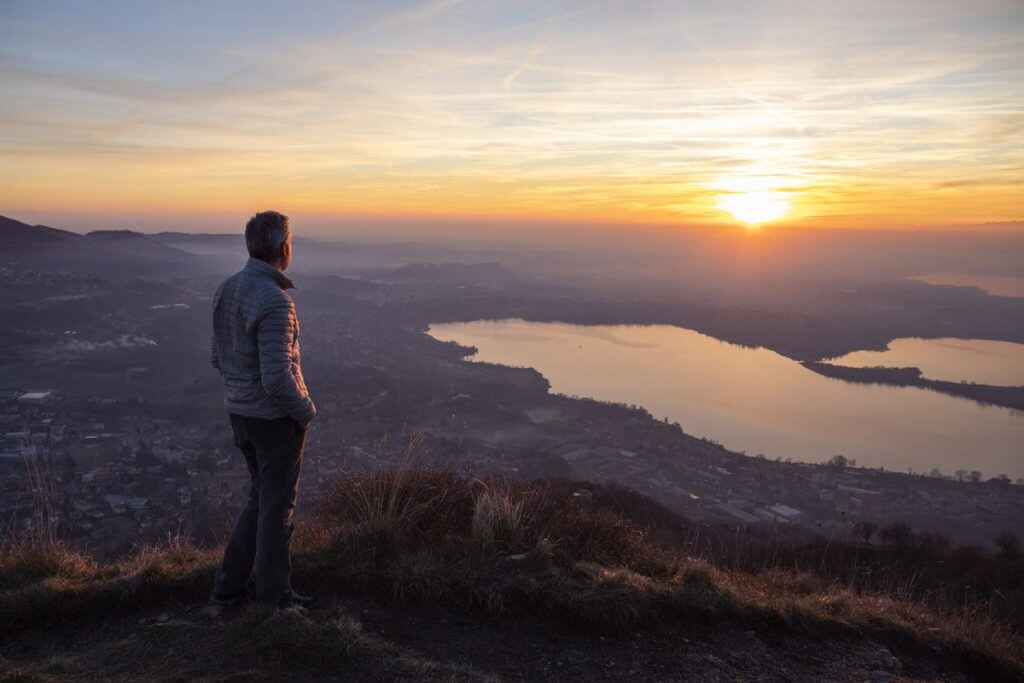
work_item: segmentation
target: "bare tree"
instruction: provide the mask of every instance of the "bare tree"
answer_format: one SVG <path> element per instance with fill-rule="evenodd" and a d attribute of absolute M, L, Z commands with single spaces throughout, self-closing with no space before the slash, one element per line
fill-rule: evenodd
<path fill-rule="evenodd" d="M 1014 533 L 1006 531 L 1001 533 L 995 537 L 994 542 L 1000 550 L 1000 554 L 1004 557 L 1009 558 L 1015 558 L 1019 556 L 1020 552 L 1020 540 Z"/>
<path fill-rule="evenodd" d="M 850 465 L 850 461 L 845 455 L 837 454 L 824 463 L 828 466 L 838 468 L 845 468 Z"/>
<path fill-rule="evenodd" d="M 879 532 L 880 537 L 883 543 L 901 548 L 909 546 L 913 538 L 913 532 L 912 527 L 906 522 L 901 520 L 895 521 L 881 528 Z"/>
<path fill-rule="evenodd" d="M 867 521 L 863 521 L 855 524 L 853 528 L 854 535 L 862 540 L 866 544 L 870 544 L 870 538 L 874 535 L 878 528 L 878 524 Z"/>

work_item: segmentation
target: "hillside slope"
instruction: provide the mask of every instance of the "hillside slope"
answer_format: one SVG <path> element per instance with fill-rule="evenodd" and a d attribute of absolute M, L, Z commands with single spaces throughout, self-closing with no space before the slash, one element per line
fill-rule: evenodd
<path fill-rule="evenodd" d="M 138 232 L 127 230 L 98 230 L 82 235 L 45 226 L 32 226 L 0 215 L 0 265 L 19 270 L 97 274 L 103 276 L 129 276 L 162 277 L 210 272 L 225 272 L 225 258 L 210 255 L 190 253 Z"/>
<path fill-rule="evenodd" d="M 321 596 L 319 609 L 274 611 L 245 604 L 223 611 L 204 605 L 218 557 L 218 549 L 198 550 L 179 537 L 115 563 L 99 565 L 53 541 L 10 543 L 0 567 L 0 680 L 325 680 L 811 680 L 1019 680 L 1024 673 L 1022 639 L 1009 629 L 979 615 L 947 615 L 885 595 L 860 594 L 807 575 L 776 571 L 753 574 L 719 568 L 667 546 L 625 511 L 617 512 L 575 485 L 484 481 L 447 472 L 388 471 L 345 479 L 319 492 L 294 544 L 297 588 Z"/>
<path fill-rule="evenodd" d="M 74 245 L 83 240 L 81 235 L 67 231 L 40 225 L 31 225 L 0 215 L 0 248 L 9 249 L 19 249 Z"/>

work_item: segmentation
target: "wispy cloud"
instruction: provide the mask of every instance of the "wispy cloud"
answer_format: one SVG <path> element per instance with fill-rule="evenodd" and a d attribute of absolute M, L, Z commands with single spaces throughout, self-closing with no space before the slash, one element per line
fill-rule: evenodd
<path fill-rule="evenodd" d="M 405 24 L 415 24 L 431 20 L 464 3 L 466 0 L 429 0 L 385 15 L 364 26 L 359 27 L 357 32 L 364 33 L 375 32 Z"/>
<path fill-rule="evenodd" d="M 520 63 L 516 65 L 515 69 L 507 75 L 503 81 L 503 84 L 506 90 L 510 88 L 517 78 L 527 70 L 531 66 L 544 50 L 546 46 L 544 42 L 538 41 L 530 50 L 526 56 Z"/>
<path fill-rule="evenodd" d="M 215 206 L 271 197 L 321 211 L 589 217 L 613 215 L 642 221 L 719 216 L 714 203 L 724 179 L 767 179 L 795 197 L 799 217 L 884 215 L 889 223 L 1019 219 L 1024 159 L 1024 10 L 1009 3 L 817 3 L 812 14 L 800 2 L 769 10 L 763 5 L 681 7 L 675 3 L 472 3 L 437 0 L 418 4 L 341 10 L 326 4 L 310 17 L 281 16 L 279 27 L 254 19 L 236 32 L 226 18 L 200 32 L 193 17 L 166 17 L 162 45 L 133 31 L 133 21 L 154 23 L 122 6 L 123 22 L 26 7 L 0 25 L 0 173 L 0 205 L 30 210 L 95 208 L 146 211 L 173 205 Z"/>

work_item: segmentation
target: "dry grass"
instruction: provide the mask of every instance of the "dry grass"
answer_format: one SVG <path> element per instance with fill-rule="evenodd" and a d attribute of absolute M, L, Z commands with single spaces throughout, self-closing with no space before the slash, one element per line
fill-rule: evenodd
<path fill-rule="evenodd" d="M 0 558 L 0 586 L 7 590 L 26 584 L 52 578 L 75 579 L 93 574 L 96 570 L 96 563 L 61 540 L 51 539 L 41 539 L 29 537 L 10 540 L 3 543 Z"/>
<path fill-rule="evenodd" d="M 18 531 L 12 523 L 7 532 L 0 537 L 0 587 L 11 588 L 49 578 L 72 579 L 88 575 L 97 569 L 91 559 L 73 549 L 58 535 L 54 505 L 56 483 L 49 461 L 33 453 L 25 457 L 26 483 L 33 495 L 33 514 L 26 528 Z"/>
<path fill-rule="evenodd" d="M 342 479 L 323 488 L 315 497 L 309 522 L 301 526 L 296 545 L 297 584 L 328 592 L 383 593 L 395 599 L 476 608 L 491 614 L 519 612 L 616 634 L 645 625 L 714 623 L 740 629 L 794 629 L 828 638 L 865 639 L 969 662 L 976 674 L 1010 679 L 1024 670 L 1024 642 L 1018 634 L 983 611 L 957 613 L 879 593 L 859 592 L 810 574 L 790 571 L 742 572 L 685 554 L 653 539 L 647 529 L 608 508 L 594 495 L 580 495 L 575 485 L 477 479 L 448 471 L 426 470 L 410 465 Z M 63 546 L 46 546 L 5 556 L 1 577 L 24 577 L 0 590 L 0 631 L 58 618 L 91 615 L 174 599 L 201 599 L 208 593 L 220 550 L 197 550 L 184 536 L 174 535 L 158 546 L 142 548 L 120 562 L 99 566 Z M 402 661 L 401 676 L 432 677 L 435 667 L 360 631 L 357 624 L 342 616 L 313 623 L 295 616 L 261 617 L 237 625 L 258 643 L 270 638 L 282 651 L 317 662 L 331 643 L 343 643 L 347 654 L 366 662 Z M 447 677 L 480 678 L 473 671 L 443 671 Z"/>
<path fill-rule="evenodd" d="M 939 609 L 884 594 L 859 592 L 824 581 L 818 576 L 780 571 L 752 575 L 740 572 L 726 571 L 717 573 L 714 580 L 721 589 L 727 591 L 741 610 L 792 626 L 819 632 L 823 634 L 861 633 L 879 641 L 921 647 L 931 652 L 955 655 L 971 665 L 1005 679 L 1013 679 L 1024 674 L 1024 639 L 1009 626 L 986 613 L 954 613 L 947 609 Z"/>
<path fill-rule="evenodd" d="M 318 492 L 311 506 L 313 522 L 310 526 L 321 532 L 326 531 L 336 534 L 343 527 L 346 534 L 381 545 L 400 544 L 418 536 L 434 537 L 452 528 L 456 521 L 463 518 L 464 507 L 471 498 L 477 482 L 460 477 L 451 472 L 424 471 L 417 469 L 416 456 L 422 439 L 414 438 L 409 441 L 401 468 L 380 470 L 372 476 L 349 476 Z M 312 539 L 308 536 L 298 542 L 308 544 Z"/>
<path fill-rule="evenodd" d="M 28 577 L 33 570 L 32 579 L 0 583 L 0 633 L 26 625 L 57 619 L 68 619 L 104 611 L 133 610 L 171 599 L 193 599 L 208 594 L 210 578 L 219 559 L 220 549 L 199 549 L 189 542 L 187 534 L 169 534 L 161 544 L 138 547 L 131 554 L 117 562 L 100 564 L 62 543 L 30 548 L 23 542 L 3 550 L 4 576 Z"/>
<path fill-rule="evenodd" d="M 516 548 L 521 544 L 524 532 L 524 524 L 523 513 L 525 501 L 514 497 L 510 491 L 492 487 L 487 487 L 478 493 L 475 502 L 471 522 L 471 537 L 485 547 L 494 544 L 498 544 L 508 548 Z"/>
<path fill-rule="evenodd" d="M 717 616 L 749 625 L 768 624 L 843 637 L 865 637 L 965 654 L 987 670 L 1004 672 L 1024 666 L 1024 641 L 1013 630 L 984 612 L 958 613 L 885 594 L 857 591 L 809 573 L 769 569 L 755 573 L 720 568 L 705 559 L 685 556 L 656 543 L 645 529 L 574 491 L 573 486 L 531 485 L 513 481 L 483 481 L 443 471 L 404 470 L 344 479 L 322 491 L 318 503 L 322 513 L 317 522 L 327 542 L 325 570 L 344 583 L 388 591 L 398 599 L 469 604 L 493 613 L 522 610 L 605 631 L 618 632 L 661 620 L 704 620 Z M 374 534 L 366 535 L 366 519 L 381 508 L 400 512 L 392 516 L 375 515 Z"/>
<path fill-rule="evenodd" d="M 629 567 L 649 572 L 672 573 L 673 560 L 659 550 L 643 529 L 583 498 L 577 498 L 572 486 L 554 487 L 547 484 L 530 484 L 513 480 L 482 480 L 451 472 L 404 468 L 381 470 L 366 476 L 348 476 L 320 489 L 313 503 L 312 531 L 307 531 L 302 544 L 341 543 L 349 550 L 372 548 L 376 556 L 450 547 L 461 554 L 472 545 L 485 547 L 482 558 L 524 554 L 549 556 L 567 566 L 581 560 Z"/>

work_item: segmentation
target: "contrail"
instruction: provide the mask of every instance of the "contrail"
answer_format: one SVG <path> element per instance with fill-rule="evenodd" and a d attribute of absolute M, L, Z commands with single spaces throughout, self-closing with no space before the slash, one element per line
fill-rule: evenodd
<path fill-rule="evenodd" d="M 509 89 L 516 79 L 532 65 L 535 60 L 547 47 L 547 39 L 543 41 L 538 41 L 529 52 L 525 59 L 520 62 L 513 71 L 506 76 L 503 82 L 505 89 Z"/>
<path fill-rule="evenodd" d="M 702 46 L 693 36 L 685 24 L 681 28 L 681 32 L 685 39 L 704 56 L 718 64 L 725 71 L 727 84 L 743 97 L 757 104 L 763 108 L 776 119 L 803 132 L 804 126 L 790 116 L 762 98 L 751 93 L 735 83 L 729 75 L 731 69 L 717 56 Z"/>

